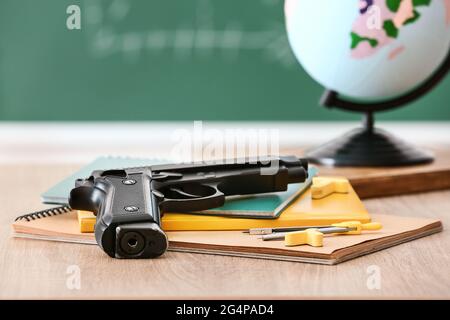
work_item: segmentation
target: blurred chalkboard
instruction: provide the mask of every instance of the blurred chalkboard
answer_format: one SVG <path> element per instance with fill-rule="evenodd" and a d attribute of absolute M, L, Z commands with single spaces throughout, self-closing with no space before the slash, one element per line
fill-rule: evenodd
<path fill-rule="evenodd" d="M 309 120 L 354 119 L 356 115 L 338 111 L 326 110 L 316 105 L 323 89 L 307 76 L 291 53 L 285 32 L 282 0 L 25 0 L 0 0 L 0 120 L 273 120 Z M 450 120 L 450 79 L 427 97 L 407 108 L 382 115 L 383 119 Z M 76 4 L 81 10 L 81 30 L 69 30 L 66 25 L 67 7 Z"/>

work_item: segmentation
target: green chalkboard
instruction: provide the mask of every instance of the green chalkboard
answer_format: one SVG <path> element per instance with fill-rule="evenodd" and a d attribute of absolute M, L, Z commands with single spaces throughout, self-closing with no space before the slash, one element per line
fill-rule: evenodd
<path fill-rule="evenodd" d="M 296 61 L 290 49 L 285 32 L 282 0 L 44 0 L 0 0 L 0 120 L 276 120 L 326 120 L 355 119 L 357 115 L 335 110 L 329 111 L 317 105 L 323 89 L 308 76 Z M 450 79 L 446 79 L 433 93 L 408 107 L 380 115 L 381 119 L 410 120 L 450 120 Z M 76 4 L 81 10 L 81 30 L 67 28 L 67 7 Z"/>

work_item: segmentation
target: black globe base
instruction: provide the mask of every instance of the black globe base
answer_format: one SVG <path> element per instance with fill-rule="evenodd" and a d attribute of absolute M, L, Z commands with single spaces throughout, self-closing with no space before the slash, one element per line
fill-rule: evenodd
<path fill-rule="evenodd" d="M 323 165 L 334 166 L 347 166 L 360 167 L 364 166 L 375 167 L 385 167 L 400 166 L 424 164 L 432 162 L 434 159 L 431 153 L 416 148 L 410 144 L 405 142 L 384 130 L 373 127 L 373 120 L 370 113 L 369 118 L 364 127 L 355 129 L 315 149 L 308 151 L 306 156 L 310 162 Z"/>

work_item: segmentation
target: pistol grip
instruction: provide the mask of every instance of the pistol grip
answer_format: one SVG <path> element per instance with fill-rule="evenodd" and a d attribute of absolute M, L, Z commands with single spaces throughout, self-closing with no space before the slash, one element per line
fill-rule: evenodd
<path fill-rule="evenodd" d="M 80 186 L 72 190 L 70 197 L 70 206 L 75 209 L 92 211 L 98 215 L 95 227 L 95 237 L 98 244 L 109 256 L 119 258 L 151 258 L 162 254 L 167 248 L 168 243 L 166 235 L 160 228 L 160 214 L 157 201 L 150 191 L 150 177 L 147 170 L 127 169 L 126 170 L 104 171 L 92 179 L 92 177 Z M 130 247 L 126 247 L 127 243 L 124 239 L 130 238 Z"/>

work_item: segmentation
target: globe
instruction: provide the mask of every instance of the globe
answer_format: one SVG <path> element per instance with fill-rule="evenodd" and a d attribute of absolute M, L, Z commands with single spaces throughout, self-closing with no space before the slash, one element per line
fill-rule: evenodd
<path fill-rule="evenodd" d="M 285 14 L 288 39 L 295 55 L 307 73 L 324 87 L 355 98 L 378 99 L 399 95 L 413 89 L 428 78 L 443 63 L 450 46 L 450 0 L 296 0 L 285 0 Z"/>
<path fill-rule="evenodd" d="M 417 148 L 385 131 L 374 126 L 374 113 L 404 106 L 429 92 L 443 79 L 450 69 L 450 0 L 285 0 L 285 15 L 288 38 L 294 54 L 308 74 L 326 89 L 320 103 L 327 107 L 334 107 L 364 114 L 363 126 L 309 151 L 306 155 L 312 163 L 339 166 L 392 166 L 426 164 L 434 160 L 432 153 Z"/>

